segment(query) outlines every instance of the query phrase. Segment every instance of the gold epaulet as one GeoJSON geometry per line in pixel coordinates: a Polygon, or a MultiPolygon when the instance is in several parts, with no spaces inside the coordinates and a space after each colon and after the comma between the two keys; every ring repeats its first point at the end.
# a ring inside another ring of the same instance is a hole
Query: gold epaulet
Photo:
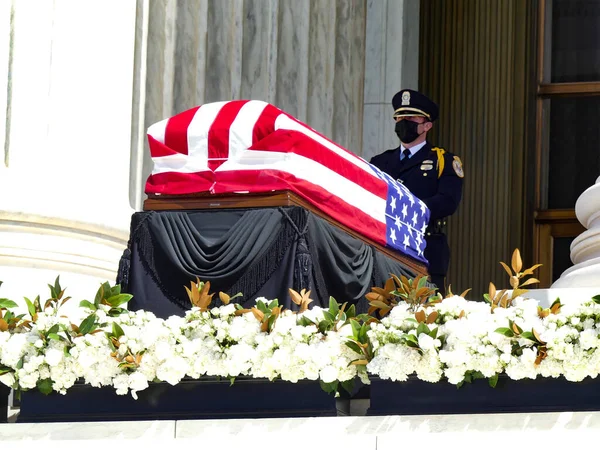
{"type": "Polygon", "coordinates": [[[445,164],[445,160],[444,155],[446,153],[445,149],[438,147],[433,147],[435,148],[431,149],[437,153],[438,165],[438,178],[440,178],[443,172],[445,164]]]}

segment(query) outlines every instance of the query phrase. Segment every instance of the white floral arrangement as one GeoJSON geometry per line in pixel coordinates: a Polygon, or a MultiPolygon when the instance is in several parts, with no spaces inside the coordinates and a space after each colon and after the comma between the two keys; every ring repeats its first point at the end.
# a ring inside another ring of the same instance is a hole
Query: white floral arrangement
{"type": "Polygon", "coordinates": [[[475,302],[451,293],[443,299],[426,286],[424,277],[410,280],[393,276],[383,288],[375,288],[367,297],[371,306],[369,313],[360,315],[331,299],[328,309],[317,307],[309,308],[310,292],[289,291],[300,311],[282,310],[277,300],[257,299],[254,307],[247,309],[232,303],[226,294],[219,293],[223,306],[210,307],[213,294],[209,294],[209,283],[192,283],[188,293],[193,306],[183,317],[174,316],[164,320],[147,311],[128,311],[122,307],[132,296],[121,293],[119,286],[101,285],[94,302],[82,301],[76,313],[65,315],[60,310],[67,300],[57,278],[47,302],[26,299],[27,313],[16,314],[17,304],[9,299],[0,299],[0,382],[17,390],[38,389],[45,393],[56,392],[64,394],[79,380],[94,387],[111,386],[121,395],[130,393],[134,398],[152,383],[163,382],[175,385],[185,379],[200,379],[207,376],[228,378],[245,377],[285,381],[318,380],[326,391],[350,390],[352,380],[359,378],[367,385],[371,376],[402,383],[411,376],[427,382],[448,382],[457,386],[476,378],[487,378],[494,387],[501,373],[514,380],[542,377],[561,377],[574,382],[597,377],[600,372],[600,296],[566,304],[557,299],[550,308],[542,309],[535,300],[526,298],[523,286],[536,281],[522,281],[534,268],[521,271],[520,257],[513,256],[514,275],[506,265],[513,290],[497,292],[492,283],[485,302],[475,302]]]}

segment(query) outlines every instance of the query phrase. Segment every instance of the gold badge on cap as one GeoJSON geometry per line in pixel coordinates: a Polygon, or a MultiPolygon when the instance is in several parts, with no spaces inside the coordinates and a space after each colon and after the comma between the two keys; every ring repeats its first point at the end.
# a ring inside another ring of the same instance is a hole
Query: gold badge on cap
{"type": "Polygon", "coordinates": [[[406,105],[410,105],[410,92],[406,91],[402,93],[402,101],[401,105],[403,106],[406,105]]]}
{"type": "Polygon", "coordinates": [[[463,178],[464,174],[463,170],[462,163],[459,157],[455,156],[452,165],[454,170],[458,177],[463,178]]]}

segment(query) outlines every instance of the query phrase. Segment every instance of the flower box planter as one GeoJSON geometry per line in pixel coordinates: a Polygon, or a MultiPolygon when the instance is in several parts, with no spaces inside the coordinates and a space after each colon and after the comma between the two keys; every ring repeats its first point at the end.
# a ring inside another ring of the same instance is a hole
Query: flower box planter
{"type": "Polygon", "coordinates": [[[495,388],[490,387],[485,379],[476,380],[470,384],[466,383],[460,388],[445,381],[429,383],[412,376],[405,382],[393,382],[375,377],[371,379],[369,415],[428,415],[451,414],[559,412],[568,411],[600,411],[600,379],[587,378],[580,382],[571,382],[561,378],[545,378],[513,380],[502,373],[495,388]]]}
{"type": "Polygon", "coordinates": [[[174,387],[164,382],[151,384],[146,390],[137,393],[138,399],[133,399],[131,395],[117,395],[113,387],[96,388],[79,382],[71,387],[65,396],[54,392],[47,396],[36,390],[22,392],[21,407],[18,422],[62,422],[134,420],[167,420],[190,419],[303,417],[336,416],[336,399],[322,390],[318,381],[302,381],[295,383],[238,377],[232,386],[229,380],[207,377],[199,380],[183,380],[174,387]]]}
{"type": "Polygon", "coordinates": [[[7,423],[8,407],[8,399],[10,392],[10,388],[0,383],[0,423],[7,423]]]}

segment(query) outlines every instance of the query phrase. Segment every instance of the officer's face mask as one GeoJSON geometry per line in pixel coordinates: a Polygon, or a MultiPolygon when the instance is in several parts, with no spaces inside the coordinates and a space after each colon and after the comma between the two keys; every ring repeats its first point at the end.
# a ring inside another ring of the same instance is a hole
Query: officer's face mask
{"type": "Polygon", "coordinates": [[[418,132],[419,123],[404,119],[399,121],[395,125],[395,131],[398,137],[402,143],[410,143],[416,140],[420,135],[418,132]]]}

